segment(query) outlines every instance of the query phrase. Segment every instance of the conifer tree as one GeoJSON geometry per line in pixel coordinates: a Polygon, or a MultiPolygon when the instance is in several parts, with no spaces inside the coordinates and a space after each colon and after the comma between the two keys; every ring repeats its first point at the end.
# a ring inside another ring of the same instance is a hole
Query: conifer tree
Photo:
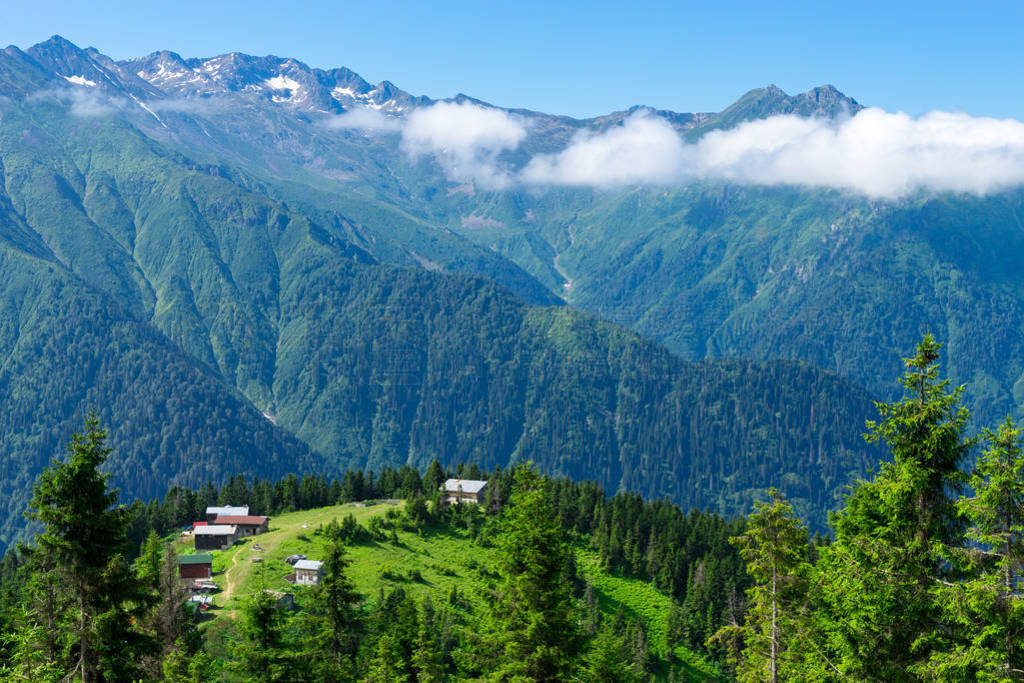
{"type": "Polygon", "coordinates": [[[930,661],[920,669],[922,675],[947,680],[1024,680],[1024,599],[1020,591],[1024,561],[1024,451],[1021,444],[1021,430],[1008,418],[997,431],[985,430],[984,437],[989,446],[978,461],[970,482],[975,495],[959,501],[960,509],[971,522],[968,534],[970,545],[951,555],[951,560],[964,566],[968,578],[949,584],[940,584],[938,593],[947,622],[961,634],[954,648],[934,653],[930,661]]]}
{"type": "Polygon", "coordinates": [[[328,540],[323,561],[323,577],[319,585],[313,589],[304,628],[306,635],[306,658],[310,663],[317,678],[324,680],[344,680],[353,675],[355,658],[358,652],[360,636],[363,630],[363,619],[358,607],[363,598],[355,589],[347,574],[349,564],[339,526],[332,523],[327,532],[328,540]]]}
{"type": "Polygon", "coordinates": [[[265,589],[261,580],[258,588],[245,602],[238,630],[239,638],[235,641],[233,668],[247,680],[269,683],[290,680],[293,675],[290,658],[284,650],[284,619],[272,593],[265,589]]]}
{"type": "Polygon", "coordinates": [[[427,468],[423,478],[423,488],[425,493],[432,498],[434,493],[438,491],[445,480],[445,474],[443,468],[435,457],[427,468]]]}
{"type": "Polygon", "coordinates": [[[498,540],[503,582],[497,599],[492,605],[499,649],[497,677],[505,679],[519,677],[540,681],[564,680],[574,671],[584,642],[576,607],[570,591],[573,577],[569,576],[570,551],[545,490],[544,483],[531,465],[516,467],[514,493],[507,509],[502,533],[498,540]]]}
{"type": "Polygon", "coordinates": [[[969,415],[960,404],[962,387],[949,391],[949,381],[939,379],[937,360],[940,347],[929,334],[919,343],[915,357],[906,360],[907,371],[900,380],[907,395],[897,403],[877,403],[882,420],[869,423],[869,440],[885,442],[894,458],[882,465],[875,479],[860,484],[848,498],[845,509],[832,517],[837,540],[821,551],[820,573],[830,614],[828,620],[835,668],[856,679],[893,681],[910,680],[913,668],[927,662],[932,653],[947,647],[948,630],[940,627],[940,606],[935,598],[936,583],[948,579],[951,568],[943,549],[959,546],[963,539],[964,522],[955,502],[965,480],[959,467],[974,443],[963,436],[969,415]]]}
{"type": "Polygon", "coordinates": [[[583,678],[588,682],[597,683],[633,683],[641,680],[636,664],[632,660],[631,654],[626,644],[618,634],[614,633],[610,627],[605,625],[597,632],[586,658],[586,667],[583,678]]]}
{"type": "Polygon", "coordinates": [[[33,568],[45,583],[58,582],[71,597],[69,609],[61,613],[54,627],[66,635],[69,647],[67,675],[87,683],[104,680],[127,680],[139,675],[138,663],[143,655],[154,650],[153,641],[133,627],[132,622],[141,617],[149,605],[150,596],[127,563],[126,510],[116,506],[118,491],[107,488],[108,475],[99,471],[111,451],[105,445],[106,435],[94,414],[89,414],[83,433],[73,435],[65,461],[54,461],[40,476],[34,488],[28,517],[44,525],[44,531],[36,537],[37,550],[32,554],[38,561],[33,568]]]}
{"type": "Polygon", "coordinates": [[[445,680],[444,657],[441,642],[441,631],[433,604],[428,594],[424,599],[421,610],[420,626],[416,642],[416,647],[413,657],[413,664],[416,671],[416,680],[420,683],[438,683],[445,680]]]}
{"type": "Polygon", "coordinates": [[[806,666],[799,654],[798,640],[806,637],[802,613],[806,596],[809,567],[805,561],[808,537],[806,527],[796,518],[790,505],[775,488],[769,490],[770,502],[755,504],[756,511],[750,516],[746,532],[730,539],[747,563],[747,571],[756,583],[747,591],[748,609],[744,625],[724,626],[711,640],[725,642],[730,637],[739,637],[744,645],[735,669],[740,681],[767,681],[773,683],[798,677],[806,666]]]}

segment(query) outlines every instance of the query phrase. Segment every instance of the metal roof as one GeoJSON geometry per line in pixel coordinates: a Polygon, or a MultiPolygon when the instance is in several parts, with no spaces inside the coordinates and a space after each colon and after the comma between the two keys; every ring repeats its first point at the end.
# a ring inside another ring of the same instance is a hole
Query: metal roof
{"type": "Polygon", "coordinates": [[[487,485],[486,481],[479,480],[457,479],[448,479],[444,485],[444,491],[456,491],[460,489],[465,493],[471,494],[478,493],[487,485]]]}
{"type": "Polygon", "coordinates": [[[209,525],[197,527],[193,530],[195,535],[232,535],[237,533],[237,529],[235,526],[227,525],[209,525]]]}
{"type": "Polygon", "coordinates": [[[220,515],[224,516],[231,515],[237,515],[244,516],[249,514],[249,506],[210,506],[206,508],[206,515],[220,515]]]}
{"type": "Polygon", "coordinates": [[[213,555],[206,553],[202,554],[186,554],[178,556],[178,564],[182,565],[207,564],[211,564],[213,560],[213,555]]]}
{"type": "Polygon", "coordinates": [[[320,570],[323,565],[323,561],[305,560],[300,560],[294,564],[294,568],[297,570],[303,569],[306,570],[320,570]]]}

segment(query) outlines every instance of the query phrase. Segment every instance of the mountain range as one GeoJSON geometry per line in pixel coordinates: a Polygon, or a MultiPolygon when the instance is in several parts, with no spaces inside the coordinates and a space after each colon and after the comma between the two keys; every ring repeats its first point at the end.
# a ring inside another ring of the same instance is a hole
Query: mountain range
{"type": "Polygon", "coordinates": [[[662,121],[688,141],[774,115],[836,119],[855,115],[863,106],[828,85],[793,97],[774,87],[753,90],[719,113],[680,113],[638,107],[587,120],[491,106],[463,95],[443,101],[414,96],[388,82],[372,85],[348,69],[316,70],[293,59],[232,54],[189,60],[167,51],[120,62],[56,37],[23,51],[12,46],[0,53],[0,339],[0,393],[9,407],[0,423],[0,482],[13,493],[0,503],[0,544],[17,539],[32,480],[92,407],[111,430],[113,479],[129,497],[155,495],[172,483],[194,484],[239,473],[275,478],[285,472],[472,460],[492,468],[531,458],[547,471],[731,514],[745,510],[768,484],[784,489],[802,515],[820,527],[850,481],[882,457],[860,437],[876,399],[892,396],[901,359],[926,330],[947,342],[947,372],[966,389],[979,421],[1019,411],[1024,399],[1021,279],[1015,266],[1021,249],[1020,191],[981,197],[925,194],[884,202],[833,189],[698,180],[668,187],[637,182],[608,188],[510,182],[538,157],[641,120],[662,121]],[[453,140],[411,127],[443,105],[514,123],[468,151],[453,140]]]}

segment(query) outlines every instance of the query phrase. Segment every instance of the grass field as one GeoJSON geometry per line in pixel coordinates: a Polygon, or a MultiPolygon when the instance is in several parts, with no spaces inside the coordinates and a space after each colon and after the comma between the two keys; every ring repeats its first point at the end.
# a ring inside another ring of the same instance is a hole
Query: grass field
{"type": "MultiPolygon", "coordinates": [[[[472,612],[485,613],[487,591],[498,584],[496,549],[475,543],[466,530],[446,528],[420,533],[396,530],[397,540],[360,542],[347,548],[351,563],[348,573],[358,591],[373,603],[381,592],[400,585],[418,601],[428,593],[435,602],[445,602],[454,587],[472,612]]],[[[214,552],[214,580],[222,589],[214,597],[215,607],[205,628],[220,635],[245,598],[260,587],[293,593],[301,606],[305,587],[289,584],[284,578],[294,570],[283,559],[298,552],[313,560],[322,559],[325,536],[318,529],[336,519],[339,523],[351,513],[364,527],[371,518],[404,508],[402,502],[386,502],[342,505],[284,514],[271,519],[269,532],[240,541],[231,549],[214,552]]],[[[644,621],[652,648],[661,655],[666,654],[665,629],[671,600],[649,584],[639,580],[612,575],[602,569],[595,552],[577,547],[577,565],[593,586],[602,613],[610,617],[621,609],[628,616],[634,616],[644,621]]],[[[689,680],[721,680],[718,670],[695,653],[678,647],[675,654],[689,680]]],[[[192,538],[178,539],[179,552],[191,552],[192,538]]]]}

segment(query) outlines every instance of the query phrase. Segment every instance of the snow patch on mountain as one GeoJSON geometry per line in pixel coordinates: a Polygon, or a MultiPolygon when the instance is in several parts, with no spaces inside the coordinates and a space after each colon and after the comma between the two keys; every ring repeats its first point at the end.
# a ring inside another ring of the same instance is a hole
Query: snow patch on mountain
{"type": "Polygon", "coordinates": [[[82,76],[78,75],[74,75],[72,76],[63,76],[64,79],[73,84],[91,87],[96,87],[97,83],[82,76]]]}
{"type": "Polygon", "coordinates": [[[361,95],[351,88],[347,87],[337,86],[331,90],[331,94],[334,99],[340,101],[345,97],[354,99],[361,96],[361,95]]]}
{"type": "Polygon", "coordinates": [[[264,81],[267,86],[273,90],[283,90],[296,91],[301,87],[299,83],[290,77],[279,74],[279,75],[265,81],[264,81]]]}

